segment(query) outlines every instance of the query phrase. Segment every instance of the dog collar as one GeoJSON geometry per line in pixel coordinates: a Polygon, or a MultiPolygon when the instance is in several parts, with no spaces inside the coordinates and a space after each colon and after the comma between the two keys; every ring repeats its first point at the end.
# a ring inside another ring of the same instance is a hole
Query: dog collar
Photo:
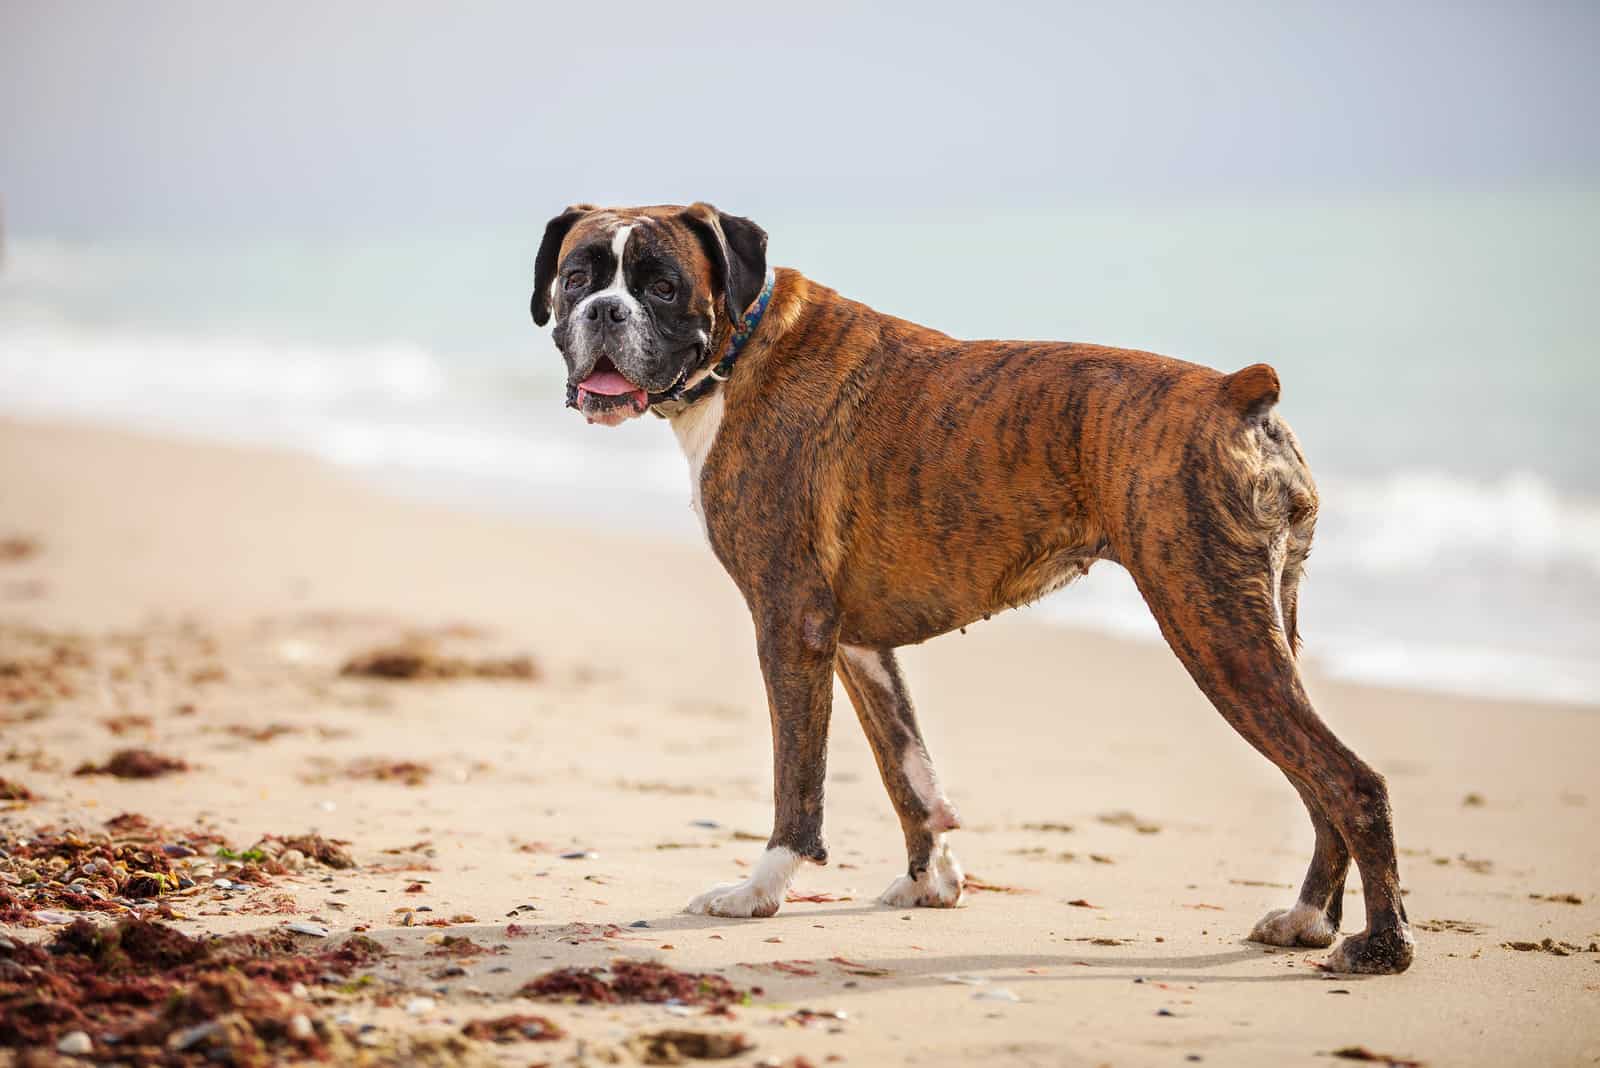
{"type": "Polygon", "coordinates": [[[734,327],[725,352],[704,378],[691,386],[680,385],[665,392],[650,396],[651,409],[659,417],[667,417],[657,406],[675,402],[687,407],[708,395],[729,377],[735,361],[761,321],[774,291],[775,277],[773,270],[768,268],[762,289],[734,327]]]}

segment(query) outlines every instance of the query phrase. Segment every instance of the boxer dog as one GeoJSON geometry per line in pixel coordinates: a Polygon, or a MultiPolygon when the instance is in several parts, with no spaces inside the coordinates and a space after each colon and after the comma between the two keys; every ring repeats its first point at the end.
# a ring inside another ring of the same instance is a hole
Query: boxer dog
{"type": "Polygon", "coordinates": [[[938,782],[894,652],[1057,590],[1105,559],[1129,570],[1173,651],[1226,721],[1285,774],[1304,801],[1315,829],[1315,850],[1295,905],[1264,916],[1249,937],[1278,946],[1329,947],[1338,932],[1350,858],[1360,867],[1368,926],[1333,950],[1332,971],[1389,974],[1409,967],[1414,945],[1401,897],[1386,781],[1339,740],[1313,709],[1297,669],[1297,592],[1319,501],[1296,437],[1275,410],[1280,384],[1274,369],[1260,363],[1229,374],[1154,354],[1086,344],[1027,341],[962,341],[866,307],[789,269],[768,269],[765,232],[751,221],[701,204],[614,209],[575,205],[548,222],[536,260],[531,316],[540,327],[550,321],[567,369],[568,402],[592,422],[612,427],[650,411],[669,420],[690,464],[692,502],[712,549],[749,603],[768,697],[775,752],[775,823],[765,852],[749,878],[696,896],[687,911],[729,917],[772,916],[801,862],[826,863],[821,827],[833,674],[837,673],[857,712],[905,834],[909,865],[880,898],[893,907],[953,907],[962,899],[962,871],[945,837],[960,821],[938,782]]]}

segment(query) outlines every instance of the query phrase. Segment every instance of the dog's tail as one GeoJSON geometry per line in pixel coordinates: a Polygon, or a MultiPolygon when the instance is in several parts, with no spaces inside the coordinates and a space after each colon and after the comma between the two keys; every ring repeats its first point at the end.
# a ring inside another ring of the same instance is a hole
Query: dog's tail
{"type": "Polygon", "coordinates": [[[1245,507],[1241,513],[1269,543],[1270,570],[1278,624],[1292,654],[1297,654],[1300,646],[1298,623],[1298,588],[1313,536],[1318,503],[1316,488],[1291,428],[1273,410],[1280,398],[1280,380],[1273,367],[1259,362],[1222,378],[1218,405],[1241,423],[1222,418],[1223,441],[1239,477],[1245,507]]]}
{"type": "Polygon", "coordinates": [[[1258,363],[1244,368],[1223,378],[1223,395],[1228,405],[1247,419],[1260,418],[1278,402],[1280,394],[1279,378],[1274,368],[1264,363],[1258,363]]]}

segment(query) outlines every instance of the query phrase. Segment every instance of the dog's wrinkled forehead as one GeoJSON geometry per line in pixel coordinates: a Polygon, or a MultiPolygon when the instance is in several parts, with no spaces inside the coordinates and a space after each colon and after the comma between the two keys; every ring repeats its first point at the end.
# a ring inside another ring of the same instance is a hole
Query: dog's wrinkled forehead
{"type": "Polygon", "coordinates": [[[559,262],[564,266],[581,259],[594,272],[597,285],[614,285],[620,250],[625,284],[632,287],[647,278],[665,273],[692,293],[692,311],[707,310],[714,299],[714,271],[703,242],[683,216],[684,208],[593,209],[573,224],[561,245],[559,262]]]}

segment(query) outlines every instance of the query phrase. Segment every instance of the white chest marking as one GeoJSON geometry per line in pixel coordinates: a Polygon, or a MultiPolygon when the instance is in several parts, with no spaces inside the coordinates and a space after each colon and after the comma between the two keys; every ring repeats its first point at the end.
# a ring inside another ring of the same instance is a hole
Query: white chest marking
{"type": "Polygon", "coordinates": [[[691,506],[698,517],[709,541],[709,533],[704,512],[701,485],[705,461],[715,442],[724,410],[724,397],[719,389],[703,400],[671,418],[671,425],[689,464],[691,491],[691,506]]]}

